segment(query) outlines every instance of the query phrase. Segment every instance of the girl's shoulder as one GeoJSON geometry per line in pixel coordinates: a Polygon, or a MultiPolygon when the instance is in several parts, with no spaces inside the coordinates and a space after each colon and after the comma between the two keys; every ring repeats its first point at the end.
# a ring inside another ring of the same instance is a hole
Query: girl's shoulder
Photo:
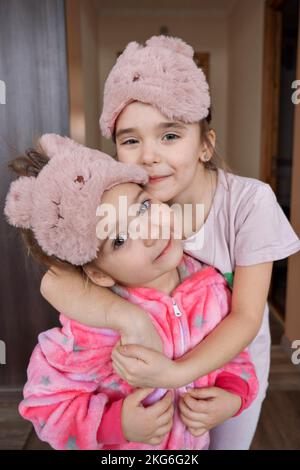
{"type": "Polygon", "coordinates": [[[247,177],[242,176],[219,169],[218,172],[218,177],[220,180],[220,185],[228,191],[231,197],[238,199],[242,199],[248,196],[248,197],[257,195],[268,194],[277,199],[270,185],[260,180],[255,178],[247,177]]]}
{"type": "Polygon", "coordinates": [[[219,192],[218,197],[219,204],[229,213],[232,219],[234,218],[236,223],[243,222],[251,212],[256,211],[256,215],[262,215],[271,209],[277,211],[279,208],[276,196],[274,192],[269,184],[254,178],[246,177],[218,169],[218,176],[219,180],[218,185],[219,192]]]}
{"type": "Polygon", "coordinates": [[[225,187],[222,194],[218,193],[221,201],[219,209],[223,211],[227,225],[227,231],[230,235],[234,249],[233,256],[236,265],[243,266],[273,261],[287,257],[300,250],[300,241],[278,201],[276,196],[270,185],[254,178],[243,177],[222,171],[219,171],[221,185],[225,187]]]}

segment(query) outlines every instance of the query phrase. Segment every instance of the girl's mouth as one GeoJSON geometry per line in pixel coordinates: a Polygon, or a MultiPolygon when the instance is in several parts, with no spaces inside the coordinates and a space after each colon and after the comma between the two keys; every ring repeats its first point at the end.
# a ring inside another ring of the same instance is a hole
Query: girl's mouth
{"type": "Polygon", "coordinates": [[[160,255],[155,258],[155,261],[158,260],[170,251],[171,246],[172,242],[172,238],[171,236],[166,246],[160,254],[160,255]]]}
{"type": "Polygon", "coordinates": [[[156,177],[149,177],[149,184],[152,184],[157,183],[164,180],[170,176],[171,175],[166,175],[168,176],[156,177]]]}

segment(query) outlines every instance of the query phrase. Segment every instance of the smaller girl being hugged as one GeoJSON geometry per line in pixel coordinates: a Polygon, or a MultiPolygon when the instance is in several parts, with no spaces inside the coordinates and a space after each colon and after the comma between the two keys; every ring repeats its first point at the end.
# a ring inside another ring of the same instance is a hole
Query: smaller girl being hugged
{"type": "MultiPolygon", "coordinates": [[[[148,181],[147,172],[137,165],[120,163],[100,151],[89,149],[67,138],[52,134],[41,136],[39,152],[31,150],[21,161],[26,166],[22,176],[12,183],[6,200],[5,211],[9,223],[20,228],[33,254],[48,266],[75,266],[88,280],[111,289],[120,296],[141,307],[149,316],[161,339],[165,356],[172,360],[176,360],[192,349],[219,324],[230,311],[231,291],[228,282],[215,268],[205,265],[183,253],[181,240],[174,237],[174,218],[169,207],[150,197],[143,187],[148,181]],[[154,220],[152,207],[155,203],[169,214],[169,239],[164,239],[166,220],[154,220]],[[99,231],[99,227],[104,218],[100,210],[105,204],[112,208],[105,220],[112,231],[99,231]],[[142,236],[132,237],[130,231],[125,233],[120,229],[131,225],[138,222],[142,236]],[[128,209],[127,214],[119,210],[126,197],[128,209]],[[126,249],[121,248],[125,237],[126,249]]],[[[246,350],[223,367],[179,389],[165,389],[135,388],[120,377],[113,368],[111,354],[120,339],[119,331],[108,328],[91,328],[60,314],[61,327],[53,328],[40,334],[28,366],[28,380],[24,389],[24,399],[19,406],[20,415],[32,422],[40,439],[48,442],[54,449],[208,449],[210,435],[202,425],[201,399],[191,416],[188,404],[201,397],[201,390],[209,388],[213,390],[223,405],[223,420],[239,414],[250,405],[257,395],[258,384],[253,365],[246,350]]],[[[21,159],[16,159],[11,165],[16,170],[21,159]]]]}

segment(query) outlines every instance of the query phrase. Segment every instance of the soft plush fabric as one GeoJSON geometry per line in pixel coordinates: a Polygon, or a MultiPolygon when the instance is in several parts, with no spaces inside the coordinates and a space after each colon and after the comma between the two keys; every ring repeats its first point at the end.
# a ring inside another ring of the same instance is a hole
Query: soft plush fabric
{"type": "Polygon", "coordinates": [[[23,176],[12,182],[7,197],[4,211],[8,221],[12,225],[32,230],[41,248],[49,255],[54,255],[75,265],[82,265],[96,258],[99,249],[102,241],[96,236],[96,228],[100,218],[96,216],[97,207],[101,204],[101,198],[105,190],[121,183],[131,182],[141,184],[146,184],[148,180],[147,172],[137,165],[120,163],[105,153],[89,148],[77,143],[69,138],[53,134],[45,134],[40,139],[39,144],[43,151],[50,159],[40,172],[37,177],[23,176]]]}
{"type": "MultiPolygon", "coordinates": [[[[254,368],[246,350],[225,366],[174,392],[175,410],[173,428],[160,445],[154,446],[127,441],[122,434],[120,413],[123,399],[135,389],[117,375],[112,367],[111,352],[120,337],[116,331],[109,329],[87,327],[60,315],[62,327],[49,330],[40,334],[38,343],[32,355],[28,369],[28,380],[24,389],[24,400],[20,403],[19,410],[22,416],[32,422],[40,439],[47,442],[56,449],[203,449],[208,447],[209,433],[199,437],[193,437],[179,418],[177,403],[180,394],[190,388],[199,387],[222,386],[242,396],[243,408],[249,406],[257,394],[258,386],[254,368]]],[[[207,267],[185,254],[178,268],[179,275],[182,281],[170,296],[153,288],[126,288],[119,286],[112,288],[115,292],[144,309],[149,315],[163,342],[164,354],[170,358],[178,358],[193,348],[218,325],[230,311],[231,292],[226,280],[214,267],[207,267]],[[174,315],[179,308],[180,316],[174,315]]],[[[156,389],[142,402],[146,406],[152,404],[165,395],[166,389],[156,389]]]]}
{"type": "Polygon", "coordinates": [[[194,51],[192,47],[179,38],[173,37],[154,36],[147,40],[144,46],[134,41],[129,43],[110,72],[104,86],[103,107],[99,122],[102,134],[109,139],[114,131],[115,122],[119,114],[127,104],[135,100],[155,106],[168,118],[188,123],[198,122],[209,114],[210,100],[209,87],[203,72],[196,64],[193,59],[194,51]]]}

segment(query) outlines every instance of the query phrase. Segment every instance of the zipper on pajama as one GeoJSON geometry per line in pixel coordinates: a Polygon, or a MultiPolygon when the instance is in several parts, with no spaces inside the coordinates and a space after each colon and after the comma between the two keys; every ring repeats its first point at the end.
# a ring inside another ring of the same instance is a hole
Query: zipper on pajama
{"type": "MultiPolygon", "coordinates": [[[[178,318],[182,316],[182,313],[179,308],[174,298],[172,298],[173,310],[176,317],[178,317],[178,318]]],[[[183,355],[185,351],[184,336],[181,320],[179,319],[179,326],[181,334],[182,356],[183,355]]],[[[185,449],[189,449],[189,446],[187,445],[188,437],[187,433],[187,429],[185,429],[184,434],[184,447],[185,449]]]]}
{"type": "MultiPolygon", "coordinates": [[[[175,299],[173,297],[172,300],[174,313],[176,317],[181,317],[182,315],[182,314],[177,304],[175,299]]],[[[184,348],[185,347],[184,342],[184,335],[181,320],[179,320],[179,324],[181,335],[181,344],[182,346],[181,355],[183,355],[185,351],[184,348]]]]}

